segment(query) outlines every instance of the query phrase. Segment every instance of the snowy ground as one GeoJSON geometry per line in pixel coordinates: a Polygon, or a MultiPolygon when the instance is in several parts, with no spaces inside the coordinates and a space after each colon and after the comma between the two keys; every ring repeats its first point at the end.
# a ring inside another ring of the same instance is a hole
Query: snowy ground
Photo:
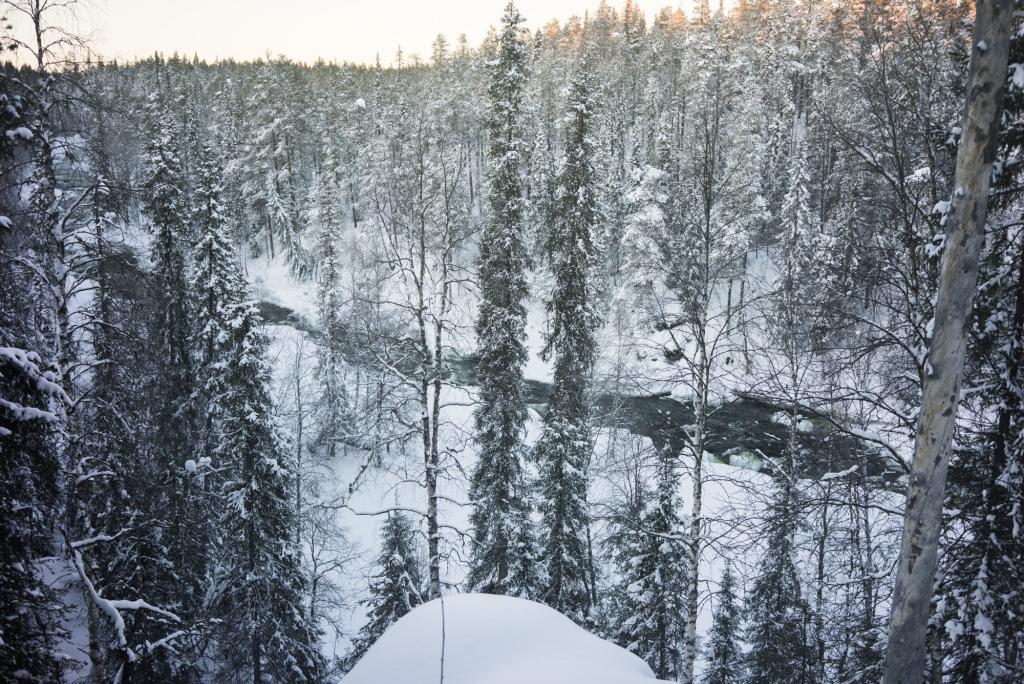
{"type": "MultiPolygon", "coordinates": [[[[348,598],[348,606],[337,615],[338,633],[328,634],[324,649],[328,655],[344,655],[349,639],[366,620],[359,602],[366,594],[384,511],[398,507],[414,514],[426,509],[421,456],[417,444],[411,444],[407,453],[397,448],[387,455],[387,467],[364,469],[368,454],[349,447],[327,465],[329,473],[322,494],[325,502],[337,507],[337,519],[356,553],[337,578],[348,598]]],[[[714,594],[726,556],[742,578],[754,570],[764,550],[757,526],[772,487],[770,478],[752,469],[721,464],[708,455],[705,460],[703,504],[708,545],[701,559],[702,598],[697,634],[706,634],[710,628],[714,594]]],[[[473,468],[476,456],[472,436],[473,388],[448,387],[443,395],[442,439],[446,452],[439,487],[443,546],[442,580],[454,596],[465,576],[468,543],[463,536],[469,531],[466,478],[473,468]]],[[[681,401],[689,395],[677,366],[653,351],[659,342],[655,334],[621,333],[608,324],[601,331],[598,375],[606,377],[625,362],[630,376],[644,379],[633,387],[636,394],[668,392],[681,401]]],[[[653,452],[649,441],[622,430],[603,430],[596,437],[591,497],[596,512],[595,539],[600,539],[604,531],[600,513],[619,499],[628,476],[619,463],[626,453],[653,452]]],[[[258,298],[277,302],[314,321],[313,285],[294,281],[282,264],[264,258],[251,260],[246,268],[258,298]]],[[[528,309],[529,359],[525,373],[528,380],[551,381],[551,365],[539,357],[543,345],[545,277],[533,276],[533,296],[528,309]]],[[[289,368],[296,344],[305,333],[284,325],[270,326],[276,368],[282,371],[289,368]]],[[[721,374],[713,392],[715,400],[725,399],[733,389],[743,389],[748,378],[739,371],[721,374]]],[[[749,262],[750,280],[765,288],[775,275],[768,256],[761,254],[749,262]]],[[[684,512],[690,509],[692,482],[684,471],[679,489],[684,512]]],[[[472,352],[472,330],[451,341],[459,354],[472,352]]],[[[472,299],[467,293],[458,307],[467,322],[472,320],[472,299]]],[[[539,435],[540,419],[534,412],[528,428],[530,443],[539,435]]],[[[433,639],[435,634],[415,636],[413,627],[403,627],[401,638],[433,639]]],[[[465,679],[472,682],[546,681],[525,676],[506,680],[465,679]]],[[[436,606],[424,609],[416,624],[428,621],[436,606]]],[[[464,648],[456,631],[448,635],[453,648],[464,648]]],[[[368,679],[363,676],[348,681],[420,681],[415,679],[368,679]]],[[[716,308],[724,309],[724,295],[718,293],[716,308]]],[[[466,620],[472,620],[472,610],[467,608],[466,620]]],[[[888,502],[898,511],[898,502],[888,502]]]]}
{"type": "Polygon", "coordinates": [[[434,684],[439,681],[452,684],[653,684],[657,682],[649,667],[638,657],[585,631],[551,608],[527,600],[478,594],[465,594],[432,601],[420,606],[393,625],[368,652],[345,679],[345,684],[434,684]]]}
{"type": "MultiPolygon", "coordinates": [[[[549,609],[526,602],[491,597],[459,596],[468,557],[467,477],[477,459],[472,434],[473,388],[453,386],[444,389],[442,418],[443,472],[439,485],[443,547],[442,581],[447,585],[446,683],[501,684],[508,682],[625,684],[653,681],[650,671],[635,657],[588,634],[549,609]],[[530,657],[507,658],[514,653],[530,657]]],[[[335,610],[335,629],[324,636],[327,656],[342,656],[366,618],[359,601],[365,597],[385,510],[399,508],[415,513],[426,508],[422,485],[422,456],[414,443],[405,451],[396,446],[387,454],[385,468],[364,468],[369,454],[355,448],[343,449],[325,466],[321,497],[333,509],[350,545],[343,553],[352,557],[334,577],[348,602],[335,610]]],[[[715,594],[725,557],[730,559],[741,580],[755,568],[764,550],[756,525],[765,507],[772,480],[754,469],[723,464],[708,455],[704,464],[704,516],[709,544],[701,558],[702,598],[697,634],[708,633],[715,594]]],[[[394,627],[347,680],[346,684],[393,681],[407,683],[436,681],[440,632],[440,603],[431,601],[394,627]]],[[[668,392],[681,401],[688,395],[677,366],[654,351],[659,341],[653,333],[635,334],[629,326],[616,331],[610,323],[600,332],[598,375],[606,378],[618,370],[639,380],[625,390],[636,394],[668,392]]],[[[629,484],[628,460],[654,457],[650,441],[620,429],[604,429],[597,434],[590,497],[595,513],[594,539],[600,541],[606,531],[603,517],[629,484]]],[[[256,298],[285,305],[311,323],[315,320],[314,285],[293,280],[282,263],[264,258],[248,260],[246,270],[256,298]]],[[[65,593],[65,626],[72,637],[66,648],[68,658],[83,665],[67,679],[75,682],[88,675],[86,616],[72,565],[55,561],[47,566],[47,581],[65,593]]],[[[288,325],[270,325],[271,360],[286,414],[289,376],[301,345],[309,355],[313,346],[306,333],[288,325]]],[[[533,296],[528,309],[529,358],[526,379],[550,382],[552,365],[540,358],[545,322],[545,276],[533,276],[533,296]]],[[[463,333],[451,341],[457,353],[472,353],[472,297],[464,292],[459,305],[463,333]]],[[[773,267],[764,255],[751,261],[752,280],[771,281],[773,267]]],[[[747,381],[739,373],[725,376],[715,389],[718,400],[747,381]]],[[[684,471],[679,492],[684,512],[690,508],[692,482],[684,471]]],[[[527,434],[530,444],[540,435],[540,417],[532,412],[527,434]]],[[[879,502],[880,509],[900,510],[898,500],[879,502]]],[[[614,575],[600,580],[606,585],[614,582],[614,575]]]]}
{"type": "Polygon", "coordinates": [[[85,681],[90,672],[90,662],[88,646],[88,619],[85,599],[79,575],[72,562],[65,558],[53,557],[43,560],[40,566],[42,570],[41,580],[61,599],[63,610],[61,617],[61,627],[68,637],[61,643],[60,652],[67,665],[64,681],[73,682],[85,681]]]}

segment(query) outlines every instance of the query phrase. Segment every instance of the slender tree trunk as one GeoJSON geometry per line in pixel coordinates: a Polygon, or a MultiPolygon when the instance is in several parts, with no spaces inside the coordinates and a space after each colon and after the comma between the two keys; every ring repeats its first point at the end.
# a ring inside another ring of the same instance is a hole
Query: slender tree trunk
{"type": "Polygon", "coordinates": [[[874,577],[875,569],[872,553],[872,539],[868,509],[868,494],[863,485],[860,490],[860,499],[859,524],[863,525],[862,543],[863,573],[864,579],[862,587],[863,593],[863,623],[866,634],[875,627],[875,581],[874,577]]]}
{"type": "Polygon", "coordinates": [[[358,229],[358,221],[357,198],[353,183],[350,178],[349,184],[350,204],[352,224],[354,229],[358,229]]]}
{"type": "MultiPolygon", "coordinates": [[[[431,598],[440,597],[439,538],[437,496],[437,483],[438,467],[436,451],[432,447],[432,436],[430,400],[430,379],[428,375],[430,366],[425,363],[420,380],[421,425],[425,471],[425,483],[427,503],[426,513],[429,579],[429,593],[431,598]]],[[[425,359],[429,357],[429,351],[424,352],[425,359]]]]}
{"type": "MultiPolygon", "coordinates": [[[[694,431],[693,439],[692,504],[688,546],[687,611],[683,648],[682,681],[688,684],[694,683],[694,670],[697,646],[696,627],[699,599],[699,578],[702,526],[703,455],[704,451],[712,359],[709,354],[709,312],[712,292],[715,284],[711,261],[713,245],[712,230],[712,203],[710,190],[714,174],[712,170],[706,175],[702,253],[702,284],[699,317],[694,335],[697,355],[693,369],[696,379],[694,431]]],[[[717,149],[717,135],[705,138],[705,149],[717,149]]],[[[713,159],[715,154],[709,154],[708,158],[713,159]]]]}
{"type": "MultiPolygon", "coordinates": [[[[302,476],[303,454],[304,411],[302,401],[302,391],[300,379],[300,360],[296,363],[295,376],[295,391],[297,418],[296,425],[296,475],[295,479],[296,541],[297,546],[301,546],[302,518],[302,476]]],[[[301,354],[301,350],[297,350],[296,354],[301,354]]]]}
{"type": "MultiPolygon", "coordinates": [[[[416,316],[421,350],[419,387],[421,410],[421,426],[427,505],[426,515],[428,556],[429,591],[430,598],[437,598],[441,596],[440,577],[439,536],[437,493],[437,482],[439,463],[436,441],[432,418],[437,414],[437,407],[431,408],[431,386],[433,375],[437,372],[435,355],[439,350],[432,352],[427,329],[426,277],[427,273],[426,226],[421,215],[418,230],[417,258],[418,262],[415,277],[417,292],[417,303],[416,316]]],[[[421,200],[422,196],[422,181],[421,177],[421,200]]]]}
{"type": "Polygon", "coordinates": [[[748,254],[744,251],[742,266],[742,274],[740,282],[739,299],[738,305],[740,320],[741,333],[743,344],[743,351],[745,366],[748,373],[750,369],[749,341],[747,331],[745,307],[745,285],[747,276],[748,262],[748,254]]]}
{"type": "MultiPolygon", "coordinates": [[[[250,657],[252,666],[253,684],[262,684],[262,674],[261,653],[262,649],[258,609],[255,604],[256,598],[250,589],[248,600],[250,601],[249,609],[252,631],[250,649],[250,657]]],[[[250,519],[246,525],[246,532],[248,551],[248,581],[252,582],[256,576],[256,540],[255,523],[250,519]]]]}
{"type": "Polygon", "coordinates": [[[688,559],[687,594],[686,598],[687,612],[684,636],[683,653],[682,682],[690,683],[694,682],[694,667],[696,656],[696,627],[699,598],[699,568],[702,520],[702,458],[705,440],[708,391],[708,361],[702,339],[698,344],[698,370],[700,374],[695,409],[695,423],[693,441],[694,461],[692,476],[693,482],[691,517],[688,544],[688,559]]]}
{"type": "Polygon", "coordinates": [[[309,620],[310,624],[316,624],[317,619],[316,608],[318,595],[319,575],[315,568],[311,579],[310,590],[309,613],[309,620]]]}
{"type": "Polygon", "coordinates": [[[267,218],[267,237],[269,246],[269,250],[271,259],[275,259],[275,251],[273,235],[273,228],[272,219],[268,211],[267,218]]]}
{"type": "Polygon", "coordinates": [[[261,651],[261,644],[258,630],[254,628],[251,645],[251,658],[253,665],[253,684],[262,684],[261,651]]]}
{"type": "Polygon", "coordinates": [[[297,240],[300,229],[299,205],[297,199],[295,176],[293,166],[291,140],[286,132],[284,136],[284,141],[286,149],[286,166],[289,180],[288,187],[291,204],[290,220],[292,233],[293,235],[292,240],[297,240]]]}
{"type": "Polygon", "coordinates": [[[943,628],[937,624],[932,624],[928,630],[928,638],[927,636],[929,654],[930,668],[928,672],[928,680],[929,684],[943,684],[943,651],[942,644],[943,628]]]}
{"type": "MultiPolygon", "coordinates": [[[[587,551],[589,586],[589,598],[592,609],[598,605],[597,586],[597,578],[595,558],[593,550],[593,537],[590,517],[588,516],[586,522],[586,535],[587,551]]],[[[589,510],[589,503],[585,497],[586,506],[586,510],[589,510]]]]}
{"type": "Polygon", "coordinates": [[[100,640],[101,620],[95,602],[91,600],[86,600],[87,610],[88,639],[90,663],[90,678],[94,684],[105,684],[104,669],[104,655],[100,640]]]}
{"type": "MultiPolygon", "coordinates": [[[[439,535],[437,493],[437,476],[440,463],[439,435],[442,379],[441,375],[442,353],[441,347],[444,312],[435,325],[435,340],[433,382],[433,400],[431,422],[430,455],[430,467],[433,473],[432,484],[428,493],[430,500],[428,504],[428,531],[433,541],[431,572],[431,587],[432,597],[441,597],[441,588],[439,566],[439,535]]],[[[442,294],[442,311],[448,296],[442,294]]]]}
{"type": "Polygon", "coordinates": [[[825,497],[821,512],[821,531],[817,546],[816,585],[816,601],[814,621],[817,659],[815,663],[816,681],[824,682],[825,664],[824,607],[825,573],[825,564],[829,531],[829,503],[832,488],[830,482],[826,486],[825,497]]]}
{"type": "Polygon", "coordinates": [[[901,551],[889,624],[889,645],[886,656],[883,684],[920,684],[925,668],[925,650],[948,466],[958,404],[965,347],[970,331],[970,314],[976,292],[977,264],[983,239],[992,166],[996,149],[999,116],[1007,72],[1009,37],[1013,4],[1010,0],[978,0],[963,133],[956,164],[955,185],[943,256],[934,321],[934,335],[927,359],[913,465],[908,487],[901,551]]]}
{"type": "Polygon", "coordinates": [[[726,327],[731,319],[733,306],[732,302],[733,300],[733,289],[734,279],[730,277],[728,280],[727,299],[726,314],[726,327]]]}

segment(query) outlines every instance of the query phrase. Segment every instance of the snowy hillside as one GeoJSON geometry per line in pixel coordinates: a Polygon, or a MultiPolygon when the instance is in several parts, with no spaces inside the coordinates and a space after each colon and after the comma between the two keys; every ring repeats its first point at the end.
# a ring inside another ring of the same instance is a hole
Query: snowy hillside
{"type": "Polygon", "coordinates": [[[465,684],[652,684],[658,681],[642,660],[618,647],[591,635],[568,619],[544,605],[521,599],[479,594],[464,594],[431,601],[417,608],[395,623],[368,652],[344,680],[345,684],[465,684]]]}
{"type": "MultiPolygon", "coordinates": [[[[1024,18],[1020,2],[764,0],[658,8],[633,0],[547,21],[544,0],[476,2],[472,14],[447,3],[389,0],[390,23],[376,27],[337,2],[336,46],[382,31],[376,63],[298,62],[276,52],[284,23],[324,28],[328,12],[313,0],[221,13],[200,1],[197,26],[218,37],[218,59],[184,58],[193,36],[165,36],[184,52],[154,55],[153,20],[135,33],[145,50],[127,61],[96,53],[85,33],[88,0],[0,0],[0,682],[152,684],[861,684],[900,682],[1015,684],[1024,680],[1024,114],[1024,18]],[[417,31],[479,23],[456,40],[436,34],[427,53],[385,52],[410,17],[417,31]],[[231,52],[274,13],[255,60],[231,52]]],[[[130,2],[136,21],[160,4],[130,2]]]]}
{"type": "MultiPolygon", "coordinates": [[[[397,449],[386,464],[376,464],[367,452],[351,447],[324,465],[328,476],[322,486],[321,503],[336,507],[337,522],[352,546],[342,551],[347,559],[335,579],[344,586],[348,605],[336,615],[338,633],[327,635],[326,653],[341,656],[366,619],[361,603],[367,598],[368,578],[373,574],[380,530],[390,510],[412,512],[414,520],[422,520],[425,494],[419,481],[422,464],[414,447],[409,454],[397,449]]],[[[702,555],[700,573],[711,585],[709,600],[702,601],[696,627],[701,634],[711,630],[715,585],[727,559],[744,575],[753,574],[765,550],[765,538],[759,534],[769,509],[772,478],[760,472],[761,460],[735,457],[731,466],[706,453],[703,477],[703,504],[707,536],[717,542],[702,555]]],[[[443,525],[443,582],[455,591],[464,583],[469,542],[465,534],[470,528],[466,477],[476,465],[476,445],[467,437],[472,431],[472,409],[477,399],[475,386],[454,384],[445,388],[442,399],[441,428],[457,465],[441,483],[440,519],[443,525]]],[[[650,438],[635,433],[651,430],[638,415],[633,429],[606,427],[597,432],[590,496],[596,511],[610,511],[620,499],[638,455],[652,469],[655,450],[650,438]]],[[[247,264],[257,291],[269,301],[283,305],[292,312],[310,312],[314,306],[307,289],[288,275],[285,266],[261,258],[247,264]]],[[[302,329],[310,325],[308,313],[298,328],[289,323],[271,325],[280,394],[287,397],[289,377],[299,343],[313,344],[302,329]]],[[[530,380],[550,384],[550,366],[540,359],[540,335],[545,321],[544,304],[540,296],[529,300],[530,380]]],[[[651,394],[666,387],[680,387],[678,367],[653,356],[636,376],[650,378],[651,394]]],[[[878,538],[893,535],[891,512],[902,506],[900,496],[882,494],[870,516],[870,527],[878,538]]],[[[682,510],[691,508],[693,483],[688,468],[681,471],[677,493],[682,510]]],[[[600,333],[609,341],[601,358],[603,374],[614,370],[615,333],[606,326],[600,333]]],[[[843,478],[857,471],[855,466],[845,472],[826,473],[820,482],[806,482],[807,488],[842,486],[843,478]]],[[[809,568],[813,564],[811,536],[801,534],[802,564],[809,568]]],[[[540,432],[540,416],[534,411],[528,424],[527,445],[534,444],[540,432]]],[[[596,514],[594,533],[599,540],[611,532],[610,518],[596,514]]],[[[756,261],[758,269],[770,268],[770,260],[764,257],[756,261]]],[[[470,299],[461,303],[463,310],[472,311],[475,303],[470,299]]],[[[733,376],[733,388],[743,387],[743,377],[733,376]]],[[[603,579],[609,586],[618,581],[614,573],[603,579]]],[[[656,343],[641,338],[633,343],[648,346],[656,343]]],[[[721,388],[720,401],[728,397],[728,388],[721,388]]],[[[698,673],[705,667],[702,659],[697,664],[698,673]]]]}

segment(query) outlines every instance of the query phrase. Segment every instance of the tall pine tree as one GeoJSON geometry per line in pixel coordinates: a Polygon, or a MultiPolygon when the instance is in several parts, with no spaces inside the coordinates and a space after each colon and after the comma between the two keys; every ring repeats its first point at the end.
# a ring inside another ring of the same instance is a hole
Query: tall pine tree
{"type": "MultiPolygon", "coordinates": [[[[60,681],[64,667],[56,642],[61,635],[53,591],[40,577],[39,558],[52,552],[46,521],[56,503],[59,459],[51,434],[60,423],[58,405],[66,396],[51,372],[43,369],[39,355],[9,345],[6,316],[0,317],[0,399],[0,562],[0,675],[6,681],[48,682],[60,681]]],[[[0,292],[9,292],[8,274],[0,274],[0,292]]]]}
{"type": "MultiPolygon", "coordinates": [[[[191,223],[186,204],[185,181],[177,150],[177,126],[163,92],[154,96],[150,104],[149,136],[144,149],[144,210],[151,224],[151,295],[153,303],[148,333],[152,366],[145,391],[150,398],[145,443],[149,458],[142,458],[133,475],[136,482],[144,481],[151,494],[141,498],[139,514],[148,523],[134,541],[138,562],[128,564],[125,584],[135,592],[144,586],[150,602],[172,610],[181,609],[190,592],[182,587],[198,590],[194,569],[196,547],[191,543],[195,520],[202,520],[202,509],[187,493],[190,485],[185,463],[194,457],[195,436],[194,413],[190,404],[194,374],[190,342],[191,324],[191,295],[188,280],[188,259],[191,223]]],[[[171,680],[172,663],[157,658],[138,664],[126,657],[124,666],[138,676],[171,680]]],[[[132,630],[140,641],[157,642],[168,631],[159,616],[150,621],[139,615],[132,630]]],[[[157,656],[169,655],[164,649],[157,656]]]]}
{"type": "Polygon", "coordinates": [[[317,371],[321,391],[317,415],[319,428],[316,444],[327,449],[328,456],[333,459],[339,441],[345,438],[349,413],[349,401],[345,381],[345,362],[342,352],[341,286],[340,217],[337,206],[341,196],[338,163],[334,144],[329,141],[325,154],[316,194],[316,213],[317,303],[322,333],[317,346],[317,371]]]}
{"type": "MultiPolygon", "coordinates": [[[[222,172],[213,146],[208,141],[201,146],[194,195],[195,205],[193,215],[198,239],[194,251],[191,285],[194,301],[195,330],[193,340],[198,363],[202,367],[207,367],[214,363],[217,352],[227,331],[226,319],[227,311],[240,301],[244,286],[236,255],[229,238],[229,225],[222,197],[222,172]]],[[[221,390],[213,390],[215,396],[221,390]]]]}
{"type": "Polygon", "coordinates": [[[570,86],[567,107],[564,159],[558,177],[554,224],[546,245],[555,281],[549,308],[550,319],[544,354],[555,357],[553,382],[541,436],[534,450],[540,469],[540,509],[542,514],[543,560],[547,575],[542,599],[551,606],[582,623],[592,603],[594,588],[589,574],[587,476],[592,448],[590,425],[590,383],[596,352],[595,331],[598,320],[591,274],[596,262],[594,232],[597,220],[597,198],[591,134],[592,103],[587,63],[584,59],[570,86]]]}
{"type": "MultiPolygon", "coordinates": [[[[63,419],[61,406],[68,398],[51,365],[40,356],[51,350],[47,334],[32,323],[45,317],[39,314],[46,284],[37,282],[32,272],[6,256],[36,231],[17,220],[22,206],[14,192],[0,192],[0,249],[6,254],[0,261],[0,325],[0,617],[0,680],[42,682],[60,681],[65,666],[53,643],[60,635],[54,600],[39,571],[38,558],[52,555],[50,516],[57,500],[60,453],[56,438],[63,419]]],[[[9,188],[13,175],[6,170],[17,168],[15,161],[28,150],[33,133],[28,129],[30,100],[15,87],[15,80],[4,71],[0,76],[0,180],[9,188]]],[[[38,239],[28,238],[29,250],[35,247],[38,239]]],[[[0,34],[0,44],[6,47],[7,34],[0,34]]]]}
{"type": "Polygon", "coordinates": [[[772,304],[776,314],[769,326],[785,364],[776,379],[787,402],[793,409],[788,417],[789,429],[784,462],[779,464],[774,475],[774,490],[767,514],[767,549],[746,601],[746,641],[752,646],[747,658],[747,683],[754,684],[782,681],[806,682],[810,652],[807,646],[806,624],[808,607],[803,599],[795,562],[795,536],[799,522],[797,469],[800,447],[797,438],[797,427],[800,417],[795,408],[800,400],[807,342],[805,313],[810,283],[802,282],[801,275],[812,257],[815,233],[810,203],[808,166],[803,119],[798,117],[794,129],[790,168],[790,186],[783,202],[781,220],[782,274],[772,304]]]}
{"type": "Polygon", "coordinates": [[[480,405],[475,414],[479,458],[471,480],[470,494],[474,504],[471,520],[475,542],[468,581],[471,588],[491,593],[531,596],[537,589],[534,548],[529,519],[530,506],[523,475],[525,408],[523,393],[523,368],[527,359],[525,299],[528,293],[526,270],[528,263],[522,175],[523,157],[527,149],[523,119],[523,90],[527,77],[527,52],[521,36],[523,19],[511,1],[506,7],[488,94],[490,102],[486,125],[489,136],[488,214],[480,244],[479,277],[481,300],[476,327],[479,344],[480,405]]]}
{"type": "Polygon", "coordinates": [[[270,372],[265,358],[268,342],[261,328],[261,320],[253,302],[243,302],[232,307],[227,318],[230,334],[227,338],[225,388],[222,437],[214,455],[228,472],[224,488],[224,513],[220,523],[219,559],[214,596],[215,608],[220,618],[219,646],[224,672],[240,672],[255,684],[265,681],[320,682],[326,669],[319,643],[319,633],[308,615],[306,601],[307,583],[294,537],[296,512],[290,498],[292,475],[275,421],[269,392],[270,372]]]}
{"type": "Polygon", "coordinates": [[[244,284],[237,257],[228,237],[229,226],[222,198],[222,170],[214,146],[204,141],[197,153],[193,194],[193,217],[197,238],[194,250],[191,280],[192,310],[192,346],[196,377],[192,400],[193,409],[199,418],[197,448],[186,465],[182,496],[186,507],[185,533],[180,556],[187,572],[181,583],[181,589],[190,602],[201,599],[206,585],[213,534],[210,518],[218,516],[215,496],[216,476],[222,464],[213,462],[222,437],[224,415],[229,393],[228,383],[230,323],[229,319],[242,297],[244,284]]]}

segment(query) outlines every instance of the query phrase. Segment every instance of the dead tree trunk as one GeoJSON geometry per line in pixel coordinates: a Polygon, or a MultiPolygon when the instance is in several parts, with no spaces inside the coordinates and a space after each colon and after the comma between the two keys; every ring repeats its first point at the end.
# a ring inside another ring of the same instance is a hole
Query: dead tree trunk
{"type": "Polygon", "coordinates": [[[925,669],[925,649],[950,451],[958,405],[962,370],[976,288],[978,259],[983,240],[992,167],[996,149],[998,125],[1007,70],[1012,0],[978,0],[962,137],[956,163],[955,184],[943,256],[934,322],[934,333],[927,359],[913,465],[908,487],[901,551],[889,624],[889,641],[882,684],[920,684],[925,669]]]}

